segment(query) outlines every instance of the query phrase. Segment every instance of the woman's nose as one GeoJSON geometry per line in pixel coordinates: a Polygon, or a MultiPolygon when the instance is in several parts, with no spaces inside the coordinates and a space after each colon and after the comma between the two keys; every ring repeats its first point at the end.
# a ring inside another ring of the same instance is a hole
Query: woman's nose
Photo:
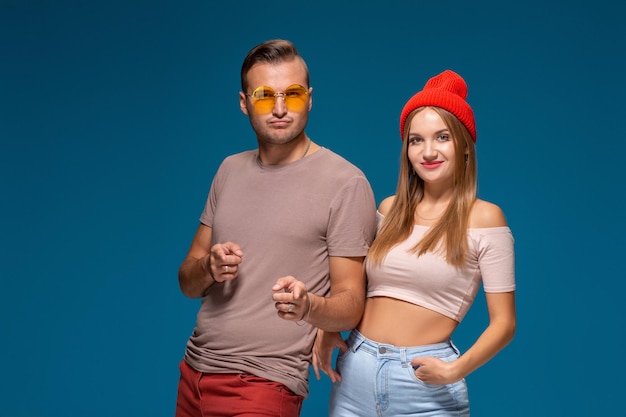
{"type": "Polygon", "coordinates": [[[423,157],[426,159],[434,159],[437,155],[437,153],[436,144],[431,141],[426,141],[424,142],[423,153],[423,157]]]}

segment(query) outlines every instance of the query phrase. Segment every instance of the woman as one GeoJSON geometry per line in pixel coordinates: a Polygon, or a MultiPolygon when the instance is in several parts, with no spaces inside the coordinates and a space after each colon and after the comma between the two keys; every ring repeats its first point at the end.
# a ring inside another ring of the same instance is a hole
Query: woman
{"type": "Polygon", "coordinates": [[[314,349],[313,366],[318,380],[320,368],[333,382],[330,404],[330,416],[469,416],[469,403],[465,377],[491,359],[512,340],[516,327],[514,257],[513,238],[502,211],[497,205],[476,198],[477,179],[475,149],[476,133],[473,112],[466,100],[467,88],[465,81],[453,71],[447,70],[427,81],[426,86],[408,101],[401,112],[400,130],[403,141],[400,171],[396,194],[383,200],[378,209],[379,231],[366,259],[368,283],[365,311],[359,325],[344,342],[339,334],[319,331],[314,349]],[[451,340],[451,335],[472,305],[481,283],[486,294],[489,324],[471,347],[462,356],[451,340]],[[340,347],[336,370],[331,365],[332,349],[340,347]]]}

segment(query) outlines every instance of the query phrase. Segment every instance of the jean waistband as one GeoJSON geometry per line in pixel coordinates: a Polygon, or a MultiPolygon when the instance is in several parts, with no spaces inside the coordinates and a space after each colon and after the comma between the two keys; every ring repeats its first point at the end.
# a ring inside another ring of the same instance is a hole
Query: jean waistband
{"type": "Polygon", "coordinates": [[[404,363],[415,357],[431,356],[434,357],[444,357],[454,353],[460,356],[460,352],[450,339],[444,342],[418,346],[409,346],[403,347],[380,343],[374,341],[363,336],[357,329],[351,331],[347,341],[349,348],[353,351],[361,350],[379,358],[385,358],[391,360],[398,360],[404,363]]]}

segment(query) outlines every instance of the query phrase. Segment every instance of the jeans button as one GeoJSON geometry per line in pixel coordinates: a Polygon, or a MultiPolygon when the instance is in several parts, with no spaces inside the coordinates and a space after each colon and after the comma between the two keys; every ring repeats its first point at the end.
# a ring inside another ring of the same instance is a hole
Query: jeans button
{"type": "Polygon", "coordinates": [[[384,347],[379,347],[379,353],[382,354],[386,353],[386,348],[384,347]]]}

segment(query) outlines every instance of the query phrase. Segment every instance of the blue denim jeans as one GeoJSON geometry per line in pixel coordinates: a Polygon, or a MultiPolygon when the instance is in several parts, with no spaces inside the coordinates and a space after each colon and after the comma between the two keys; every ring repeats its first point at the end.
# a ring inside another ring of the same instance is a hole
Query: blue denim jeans
{"type": "Polygon", "coordinates": [[[465,379],[448,385],[433,385],[422,382],[415,376],[411,361],[414,357],[435,357],[448,362],[456,360],[461,354],[451,341],[442,343],[413,347],[397,347],[392,345],[380,344],[366,338],[354,329],[350,334],[347,341],[349,348],[345,353],[340,353],[337,359],[337,369],[343,380],[333,384],[331,393],[329,417],[344,417],[353,416],[357,417],[426,416],[460,416],[469,417],[469,402],[465,379]]]}

